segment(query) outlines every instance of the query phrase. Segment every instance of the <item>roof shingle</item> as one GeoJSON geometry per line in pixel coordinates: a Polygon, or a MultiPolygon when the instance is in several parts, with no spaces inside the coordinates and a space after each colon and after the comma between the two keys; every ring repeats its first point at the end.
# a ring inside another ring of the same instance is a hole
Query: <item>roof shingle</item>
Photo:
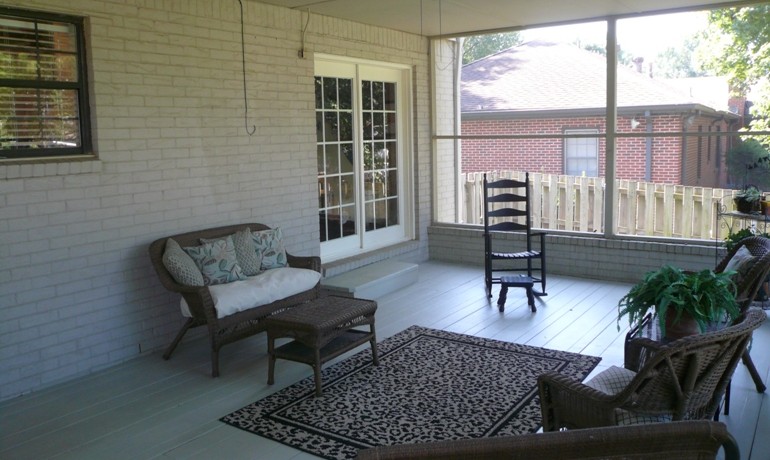
{"type": "MultiPolygon", "coordinates": [[[[596,53],[581,49],[574,45],[533,41],[516,46],[466,65],[462,68],[462,112],[521,111],[604,108],[606,104],[606,61],[604,57],[596,53]]],[[[656,80],[629,68],[618,67],[618,107],[688,105],[700,103],[683,91],[670,86],[663,80],[656,80]]]]}

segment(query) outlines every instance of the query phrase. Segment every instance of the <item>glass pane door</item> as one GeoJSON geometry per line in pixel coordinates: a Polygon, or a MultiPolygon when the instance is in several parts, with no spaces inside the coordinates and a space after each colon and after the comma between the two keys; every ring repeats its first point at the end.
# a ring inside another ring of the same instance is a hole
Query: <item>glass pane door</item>
{"type": "Polygon", "coordinates": [[[356,234],[356,225],[357,215],[355,198],[356,192],[354,146],[352,78],[316,77],[316,105],[318,184],[320,236],[322,242],[356,234]]]}
{"type": "Polygon", "coordinates": [[[363,118],[364,186],[365,230],[370,231],[385,228],[399,224],[398,163],[396,94],[396,83],[364,80],[362,84],[363,118]]]}
{"type": "Polygon", "coordinates": [[[316,62],[316,75],[315,79],[317,140],[318,189],[321,256],[326,261],[350,256],[407,240],[407,213],[411,211],[404,196],[410,189],[404,174],[409,157],[404,151],[405,141],[408,98],[405,69],[324,60],[316,62]]]}

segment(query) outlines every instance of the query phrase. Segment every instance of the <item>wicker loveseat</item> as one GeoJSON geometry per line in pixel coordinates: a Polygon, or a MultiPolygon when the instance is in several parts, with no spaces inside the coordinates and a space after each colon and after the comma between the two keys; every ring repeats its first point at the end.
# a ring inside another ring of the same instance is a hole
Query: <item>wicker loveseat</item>
{"type": "Polygon", "coordinates": [[[172,353],[188,330],[200,326],[207,326],[211,350],[212,376],[219,376],[218,351],[225,345],[264,331],[264,319],[271,315],[302,303],[320,297],[321,260],[316,256],[293,256],[281,248],[281,267],[271,270],[262,270],[254,276],[242,277],[237,281],[212,285],[192,285],[180,283],[178,274],[169,270],[164,260],[168,245],[178,248],[189,248],[201,245],[202,241],[213,241],[237,234],[247,232],[256,234],[269,231],[280,231],[259,223],[246,223],[205,229],[173,235],[158,239],[149,245],[149,256],[163,286],[170,291],[181,294],[181,310],[186,319],[178,333],[163,355],[163,359],[169,359],[172,353]],[[222,303],[234,296],[222,294],[239,290],[238,298],[241,305],[236,308],[222,303]]]}

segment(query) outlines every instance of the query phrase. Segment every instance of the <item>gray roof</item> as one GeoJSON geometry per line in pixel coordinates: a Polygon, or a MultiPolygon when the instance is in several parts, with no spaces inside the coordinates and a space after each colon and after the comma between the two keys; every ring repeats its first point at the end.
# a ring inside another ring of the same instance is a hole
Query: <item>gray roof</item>
{"type": "MultiPolygon", "coordinates": [[[[603,109],[606,105],[606,60],[603,56],[570,44],[560,44],[535,41],[516,46],[466,65],[462,68],[462,112],[516,112],[575,109],[603,109]]],[[[627,67],[618,67],[618,107],[690,106],[703,104],[681,89],[668,84],[665,80],[654,79],[627,67]]]]}

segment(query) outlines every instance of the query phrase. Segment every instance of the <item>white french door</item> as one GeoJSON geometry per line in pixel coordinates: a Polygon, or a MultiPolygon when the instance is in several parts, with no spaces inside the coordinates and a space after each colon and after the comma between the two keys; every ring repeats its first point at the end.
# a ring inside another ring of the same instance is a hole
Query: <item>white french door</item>
{"type": "Polygon", "coordinates": [[[406,174],[409,157],[405,152],[408,114],[408,73],[402,68],[320,58],[315,63],[315,89],[317,136],[318,192],[321,254],[324,261],[338,259],[399,242],[409,238],[408,226],[410,209],[408,197],[410,189],[406,174]]]}

